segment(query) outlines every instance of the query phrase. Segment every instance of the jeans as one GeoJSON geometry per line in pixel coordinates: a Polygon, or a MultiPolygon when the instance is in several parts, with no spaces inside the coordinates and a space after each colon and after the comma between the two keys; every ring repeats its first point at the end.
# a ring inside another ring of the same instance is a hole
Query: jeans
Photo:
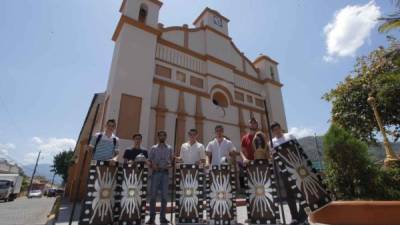
{"type": "Polygon", "coordinates": [[[150,219],[154,221],[156,214],[156,203],[158,191],[159,189],[161,193],[161,205],[160,216],[160,220],[166,219],[165,213],[167,204],[168,185],[169,181],[169,175],[167,171],[162,171],[164,172],[153,172],[152,176],[151,177],[150,198],[150,219]]]}

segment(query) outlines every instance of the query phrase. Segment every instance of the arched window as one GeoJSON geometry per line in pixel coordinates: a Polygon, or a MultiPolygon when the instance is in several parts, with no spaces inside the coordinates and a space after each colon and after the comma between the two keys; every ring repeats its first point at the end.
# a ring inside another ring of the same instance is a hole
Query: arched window
{"type": "Polygon", "coordinates": [[[148,10],[147,5],[143,4],[140,6],[139,15],[139,22],[145,23],[146,21],[147,16],[148,14],[148,10]]]}
{"type": "Polygon", "coordinates": [[[219,92],[215,92],[212,97],[212,101],[214,105],[222,107],[228,107],[228,100],[223,93],[219,92]]]}

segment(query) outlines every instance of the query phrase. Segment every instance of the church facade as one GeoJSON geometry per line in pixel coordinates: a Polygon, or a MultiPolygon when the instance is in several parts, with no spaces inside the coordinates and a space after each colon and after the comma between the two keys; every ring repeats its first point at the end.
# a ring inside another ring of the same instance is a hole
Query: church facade
{"type": "MultiPolygon", "coordinates": [[[[194,27],[184,26],[163,27],[158,18],[163,3],[157,0],[123,0],[120,10],[121,16],[112,38],[115,43],[115,47],[106,92],[95,95],[82,129],[75,152],[76,158],[81,158],[84,147],[93,132],[101,131],[106,119],[116,119],[117,123],[116,135],[120,138],[120,150],[124,149],[132,144],[131,136],[136,133],[143,134],[143,147],[149,147],[155,143],[157,131],[164,130],[168,133],[167,142],[172,145],[176,136],[176,146],[180,146],[187,138],[187,131],[195,127],[199,132],[201,141],[205,144],[213,138],[215,125],[224,125],[226,135],[239,149],[241,136],[246,132],[246,124],[251,117],[255,117],[260,123],[262,130],[268,131],[264,109],[264,98],[270,115],[270,120],[279,122],[286,131],[287,129],[281,89],[283,85],[280,80],[276,61],[264,54],[252,61],[237,48],[229,34],[229,19],[212,9],[206,8],[193,22],[194,27]]],[[[70,168],[72,174],[77,174],[77,168],[81,161],[70,168]]],[[[71,191],[76,178],[71,176],[68,187],[71,191]]]]}
{"type": "Polygon", "coordinates": [[[224,125],[226,135],[238,146],[248,120],[252,115],[265,126],[263,95],[267,98],[268,107],[271,111],[271,121],[280,122],[286,129],[286,123],[278,71],[277,62],[264,55],[251,62],[237,47],[230,37],[228,28],[229,20],[213,9],[206,8],[193,22],[194,28],[190,28],[186,25],[179,27],[164,27],[159,23],[158,16],[162,3],[158,1],[142,0],[124,0],[121,9],[122,15],[113,37],[115,48],[105,99],[105,119],[116,118],[118,125],[116,133],[124,145],[130,144],[131,136],[135,133],[143,134],[144,146],[154,145],[156,130],[167,130],[169,144],[174,142],[175,122],[177,123],[177,143],[181,144],[186,138],[187,129],[195,128],[199,130],[202,141],[207,142],[213,138],[215,125],[220,124],[224,125]]]}

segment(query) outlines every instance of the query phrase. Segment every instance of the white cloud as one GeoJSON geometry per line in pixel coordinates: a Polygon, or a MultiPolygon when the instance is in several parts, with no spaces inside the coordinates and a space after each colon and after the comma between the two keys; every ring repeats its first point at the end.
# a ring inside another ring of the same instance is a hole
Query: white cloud
{"type": "Polygon", "coordinates": [[[314,131],[312,129],[308,128],[303,128],[294,127],[290,128],[288,133],[294,135],[297,139],[309,136],[313,136],[314,135],[314,131]]]}
{"type": "Polygon", "coordinates": [[[42,139],[38,137],[34,137],[30,140],[32,140],[32,142],[36,143],[34,144],[39,144],[39,145],[43,143],[42,139]]]}
{"type": "Polygon", "coordinates": [[[0,158],[8,158],[9,152],[10,151],[15,149],[17,147],[14,144],[10,143],[8,143],[4,144],[0,143],[0,158]]]}
{"type": "Polygon", "coordinates": [[[324,33],[326,38],[327,52],[323,59],[328,62],[336,61],[338,57],[354,56],[357,50],[364,44],[365,40],[369,37],[372,30],[378,22],[377,20],[381,15],[380,8],[376,5],[374,1],[371,1],[364,5],[348,5],[335,13],[333,20],[324,27],[324,33]]]}
{"type": "Polygon", "coordinates": [[[66,150],[73,149],[76,143],[77,142],[73,139],[67,138],[55,138],[43,139],[38,137],[34,137],[30,140],[35,144],[37,150],[33,152],[30,152],[24,155],[24,157],[22,161],[23,164],[30,164],[35,163],[37,156],[38,152],[41,151],[41,155],[40,160],[41,163],[52,163],[54,155],[64,150],[66,150]]]}

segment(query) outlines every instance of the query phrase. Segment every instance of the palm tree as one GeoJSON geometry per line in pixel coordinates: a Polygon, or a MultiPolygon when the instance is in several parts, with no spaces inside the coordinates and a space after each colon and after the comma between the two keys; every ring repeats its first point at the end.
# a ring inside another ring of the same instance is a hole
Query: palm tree
{"type": "Polygon", "coordinates": [[[381,32],[387,32],[391,30],[396,28],[400,28],[400,0],[392,0],[392,1],[396,8],[395,12],[385,17],[380,17],[379,20],[384,22],[379,26],[378,31],[381,32]]]}

